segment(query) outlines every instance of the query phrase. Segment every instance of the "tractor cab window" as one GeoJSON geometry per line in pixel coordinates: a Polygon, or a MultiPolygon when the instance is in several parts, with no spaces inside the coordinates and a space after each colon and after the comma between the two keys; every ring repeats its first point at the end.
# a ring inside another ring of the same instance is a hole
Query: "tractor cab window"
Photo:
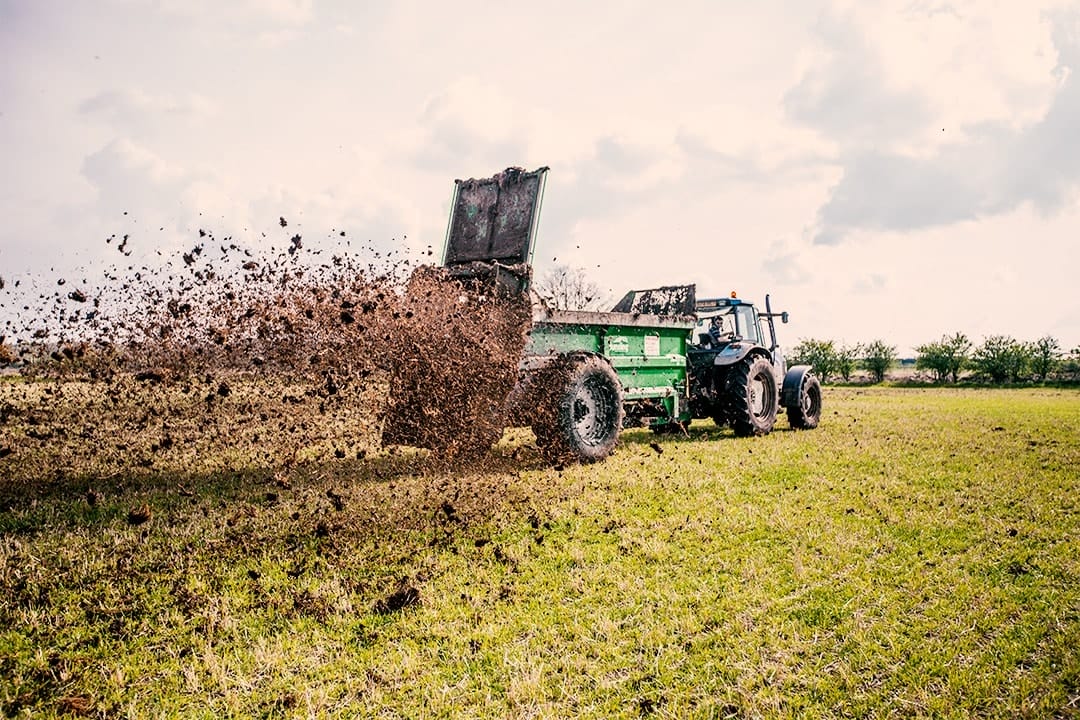
{"type": "Polygon", "coordinates": [[[761,335],[756,314],[752,305],[735,305],[705,316],[700,316],[694,332],[694,339],[699,346],[714,347],[736,340],[741,340],[761,345],[761,335]]]}
{"type": "Polygon", "coordinates": [[[694,333],[698,344],[704,346],[713,346],[733,340],[736,336],[736,321],[735,316],[731,309],[725,309],[719,313],[699,318],[694,333]]]}
{"type": "Polygon", "coordinates": [[[737,328],[736,335],[742,339],[755,344],[760,344],[761,342],[756,314],[753,307],[749,305],[740,305],[735,307],[735,316],[737,328]]]}

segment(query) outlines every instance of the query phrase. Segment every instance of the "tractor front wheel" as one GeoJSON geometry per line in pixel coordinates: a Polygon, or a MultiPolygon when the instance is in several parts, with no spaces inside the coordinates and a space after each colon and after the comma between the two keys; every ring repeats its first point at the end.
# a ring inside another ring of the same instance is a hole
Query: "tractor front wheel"
{"type": "Polygon", "coordinates": [[[727,414],[736,435],[742,437],[768,434],[776,423],[779,401],[778,387],[771,363],[765,358],[751,355],[728,371],[726,383],[727,414]]]}
{"type": "Polygon", "coordinates": [[[808,372],[802,379],[798,392],[797,405],[787,407],[786,412],[791,427],[798,429],[812,429],[817,427],[820,421],[822,409],[822,395],[820,383],[817,377],[808,372]]]}
{"type": "Polygon", "coordinates": [[[538,414],[532,425],[539,446],[546,456],[555,461],[572,460],[592,462],[606,458],[612,451],[617,441],[624,415],[621,385],[611,365],[598,356],[577,356],[558,361],[545,371],[537,384],[538,414]]]}

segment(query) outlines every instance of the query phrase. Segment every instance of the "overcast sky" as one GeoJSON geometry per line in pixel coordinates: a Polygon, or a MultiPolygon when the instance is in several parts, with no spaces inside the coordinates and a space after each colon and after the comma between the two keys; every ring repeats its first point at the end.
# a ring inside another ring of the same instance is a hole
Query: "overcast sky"
{"type": "Polygon", "coordinates": [[[696,282],[701,296],[737,292],[791,311],[785,344],[812,337],[851,343],[883,338],[909,355],[913,346],[960,330],[977,342],[994,333],[1030,340],[1053,334],[1067,350],[1080,345],[1080,2],[900,0],[896,2],[489,2],[266,0],[0,0],[0,278],[42,278],[119,261],[140,262],[192,246],[200,228],[250,244],[281,242],[280,215],[311,247],[348,239],[422,252],[443,242],[453,179],[490,175],[508,166],[550,167],[536,254],[540,272],[556,262],[582,268],[616,299],[627,289],[696,282]],[[111,234],[130,234],[131,258],[117,257],[111,234]]]}

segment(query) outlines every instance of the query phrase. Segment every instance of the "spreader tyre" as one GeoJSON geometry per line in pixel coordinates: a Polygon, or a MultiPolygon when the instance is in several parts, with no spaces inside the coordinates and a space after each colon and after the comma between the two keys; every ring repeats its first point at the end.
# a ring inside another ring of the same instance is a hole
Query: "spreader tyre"
{"type": "Polygon", "coordinates": [[[533,423],[533,429],[539,446],[546,456],[555,461],[570,460],[593,462],[607,457],[615,447],[624,417],[622,390],[616,374],[608,362],[598,356],[577,356],[559,361],[546,371],[537,388],[541,393],[550,392],[549,398],[555,400],[550,411],[540,413],[533,423]]]}

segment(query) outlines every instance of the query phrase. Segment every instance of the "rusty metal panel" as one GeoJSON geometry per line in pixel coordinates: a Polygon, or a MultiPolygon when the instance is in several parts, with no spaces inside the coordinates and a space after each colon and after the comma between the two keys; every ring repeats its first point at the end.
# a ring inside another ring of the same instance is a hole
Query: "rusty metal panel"
{"type": "Polygon", "coordinates": [[[547,168],[527,172],[520,168],[510,168],[490,178],[462,180],[455,180],[455,189],[442,264],[450,266],[479,261],[509,264],[526,263],[530,261],[547,168]]]}
{"type": "Polygon", "coordinates": [[[695,301],[696,289],[695,285],[686,285],[682,286],[672,286],[643,290],[636,290],[628,292],[613,309],[613,312],[649,314],[650,315],[693,315],[695,311],[695,301]]]}

